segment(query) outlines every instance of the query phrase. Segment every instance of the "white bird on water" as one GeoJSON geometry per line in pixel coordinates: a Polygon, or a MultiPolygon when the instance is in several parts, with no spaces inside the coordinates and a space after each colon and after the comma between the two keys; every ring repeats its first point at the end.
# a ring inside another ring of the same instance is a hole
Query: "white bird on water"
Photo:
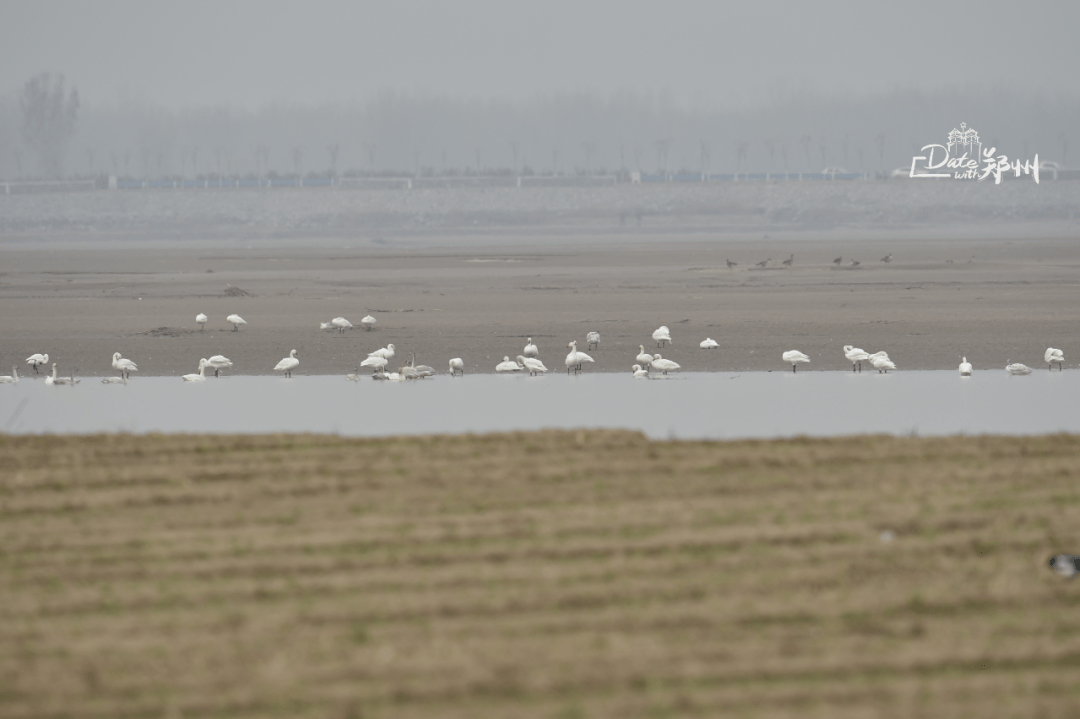
{"type": "Polygon", "coordinates": [[[662,343],[672,343],[672,340],[670,336],[670,331],[667,326],[662,326],[654,331],[652,335],[653,340],[657,342],[657,346],[661,347],[665,345],[662,343]]]}
{"type": "Polygon", "coordinates": [[[358,366],[354,371],[354,373],[348,374],[345,377],[346,380],[349,381],[359,382],[361,378],[358,366]]]}
{"type": "Polygon", "coordinates": [[[809,363],[810,359],[807,355],[797,350],[791,350],[783,353],[782,358],[783,360],[792,364],[793,372],[796,372],[797,364],[802,363],[809,363]]]}
{"type": "Polygon", "coordinates": [[[232,360],[222,355],[214,355],[207,360],[208,366],[214,369],[214,376],[218,378],[220,369],[227,369],[233,366],[232,360]]]}
{"type": "Polygon", "coordinates": [[[521,371],[524,367],[516,362],[510,360],[508,356],[504,356],[503,361],[496,366],[496,372],[500,372],[500,373],[521,371]]]}
{"type": "Polygon", "coordinates": [[[366,330],[371,331],[372,327],[377,321],[373,316],[367,315],[359,322],[366,330]]]}
{"type": "Polygon", "coordinates": [[[1021,363],[1009,363],[1005,369],[1011,375],[1027,375],[1032,373],[1032,369],[1021,363]]]}
{"type": "Polygon", "coordinates": [[[1064,359],[1063,352],[1061,349],[1048,348],[1045,353],[1044,358],[1051,370],[1052,370],[1052,364],[1056,362],[1059,364],[1059,371],[1062,371],[1064,359]]]}
{"type": "Polygon", "coordinates": [[[195,321],[200,325],[200,332],[205,328],[205,324],[209,321],[207,315],[203,313],[200,313],[196,315],[195,321]]]}
{"type": "Polygon", "coordinates": [[[853,372],[857,370],[861,373],[861,361],[870,361],[870,355],[863,350],[850,345],[847,345],[843,347],[845,356],[853,365],[853,372]]]}
{"type": "Polygon", "coordinates": [[[353,324],[343,317],[337,317],[330,321],[332,325],[339,330],[339,334],[343,334],[345,330],[353,328],[353,324]]]}
{"type": "Polygon", "coordinates": [[[274,367],[274,371],[283,371],[286,378],[291,378],[291,373],[300,363],[297,357],[297,349],[292,349],[289,356],[283,359],[274,367]]]}
{"type": "Polygon", "coordinates": [[[232,324],[234,331],[238,331],[239,325],[245,325],[247,324],[245,320],[237,314],[231,314],[226,318],[228,322],[232,324]]]}
{"type": "Polygon", "coordinates": [[[104,384],[122,384],[127,385],[128,381],[126,377],[120,377],[111,376],[102,378],[101,383],[104,384]]]}
{"type": "Polygon", "coordinates": [[[526,369],[530,372],[530,376],[537,374],[543,374],[549,371],[540,359],[532,357],[526,357],[519,355],[516,360],[526,369]]]}
{"type": "Polygon", "coordinates": [[[31,365],[36,373],[38,373],[38,367],[47,364],[49,361],[49,354],[33,354],[25,360],[27,364],[31,365]]]}
{"type": "Polygon", "coordinates": [[[538,347],[534,344],[532,339],[533,338],[529,337],[526,345],[523,350],[522,355],[526,357],[533,358],[538,357],[539,353],[538,347]]]}
{"type": "Polygon", "coordinates": [[[51,375],[47,375],[45,382],[48,385],[76,385],[81,380],[75,380],[73,374],[69,378],[57,377],[57,363],[52,363],[52,371],[51,375]]]}
{"type": "Polygon", "coordinates": [[[392,359],[395,355],[395,345],[391,343],[384,348],[377,350],[373,353],[369,353],[368,357],[380,357],[387,360],[392,359]]]}
{"type": "Polygon", "coordinates": [[[710,338],[707,338],[699,344],[700,348],[707,349],[711,349],[718,348],[719,346],[718,342],[710,338]]]}
{"type": "Polygon", "coordinates": [[[463,376],[464,372],[464,361],[460,358],[453,358],[449,360],[449,369],[452,375],[455,376],[459,373],[463,376]]]}
{"type": "Polygon", "coordinates": [[[653,369],[660,371],[665,375],[670,371],[680,370],[680,365],[671,360],[665,359],[659,354],[655,354],[650,364],[653,369]]]}
{"type": "Polygon", "coordinates": [[[418,378],[422,379],[428,376],[435,376],[436,372],[433,367],[426,365],[417,365],[415,362],[415,353],[410,353],[410,359],[408,365],[409,368],[415,370],[418,378]]]}
{"type": "Polygon", "coordinates": [[[17,372],[17,366],[13,364],[12,375],[10,376],[0,376],[0,383],[18,383],[19,380],[17,372]]]}
{"type": "Polygon", "coordinates": [[[966,360],[966,356],[963,356],[961,364],[959,366],[959,374],[962,376],[971,376],[973,369],[971,364],[966,360]]]}
{"type": "Polygon", "coordinates": [[[633,373],[634,378],[649,378],[649,371],[638,364],[634,364],[632,367],[633,373]]]}
{"type": "Polygon", "coordinates": [[[574,369],[575,373],[582,370],[582,363],[587,362],[592,363],[595,361],[587,354],[577,350],[577,342],[575,340],[568,343],[568,347],[572,349],[565,359],[566,366],[569,375],[570,370],[574,369]]]}
{"type": "MultiPolygon", "coordinates": [[[[889,369],[896,370],[896,365],[887,356],[875,356],[871,359],[871,363],[874,368],[878,369],[879,373],[887,373],[889,369]]],[[[879,355],[884,353],[878,353],[879,355]]]]}
{"type": "Polygon", "coordinates": [[[589,349],[597,349],[600,342],[600,333],[593,331],[587,334],[587,341],[589,349]]]}
{"type": "Polygon", "coordinates": [[[643,345],[639,345],[639,354],[635,358],[636,361],[644,365],[649,365],[652,361],[653,357],[651,353],[647,353],[644,349],[643,345]]]}
{"type": "Polygon", "coordinates": [[[205,382],[205,370],[208,365],[208,361],[205,359],[200,359],[199,366],[199,372],[196,374],[188,374],[182,376],[182,380],[190,382],[205,382]]]}
{"type": "Polygon", "coordinates": [[[129,359],[122,358],[121,353],[117,352],[112,356],[112,367],[121,372],[122,376],[126,378],[129,376],[130,371],[139,371],[135,363],[129,359]]]}

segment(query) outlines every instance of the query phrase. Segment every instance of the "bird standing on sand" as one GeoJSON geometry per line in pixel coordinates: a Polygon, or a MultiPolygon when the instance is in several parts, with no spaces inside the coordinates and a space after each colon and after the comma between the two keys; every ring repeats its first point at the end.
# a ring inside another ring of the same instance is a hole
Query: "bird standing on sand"
{"type": "Polygon", "coordinates": [[[760,268],[765,268],[771,260],[771,258],[770,258],[757,263],[756,262],[756,266],[760,268]]]}
{"type": "Polygon", "coordinates": [[[842,262],[842,256],[836,258],[832,261],[834,265],[839,266],[842,262]]]}
{"type": "Polygon", "coordinates": [[[793,263],[793,254],[792,252],[788,259],[784,260],[782,264],[787,267],[791,267],[793,263]]]}
{"type": "Polygon", "coordinates": [[[530,372],[530,376],[537,374],[543,374],[549,371],[543,363],[542,361],[534,357],[526,357],[519,355],[516,360],[526,369],[530,372]]]}
{"type": "Polygon", "coordinates": [[[31,365],[35,372],[38,373],[38,367],[47,364],[49,361],[49,354],[34,354],[24,360],[27,364],[31,365]]]}
{"type": "Polygon", "coordinates": [[[359,322],[367,331],[371,330],[373,325],[378,321],[372,315],[367,315],[359,322]]]}
{"type": "Polygon", "coordinates": [[[847,345],[843,347],[845,356],[853,365],[853,373],[858,367],[858,371],[861,372],[861,362],[871,360],[868,354],[862,349],[847,345]]]}
{"type": "Polygon", "coordinates": [[[660,354],[655,354],[650,364],[651,368],[661,372],[665,375],[667,375],[669,371],[675,371],[681,369],[680,365],[671,360],[663,358],[660,354]]]}
{"type": "Polygon", "coordinates": [[[962,356],[962,361],[959,367],[959,374],[962,376],[971,376],[973,369],[971,364],[966,360],[966,356],[962,356]]]}
{"type": "Polygon", "coordinates": [[[597,349],[600,341],[600,333],[593,331],[587,334],[587,340],[589,350],[597,349]]]}
{"type": "Polygon", "coordinates": [[[732,269],[738,265],[738,263],[736,262],[731,261],[730,259],[726,259],[726,264],[728,269],[732,269]]]}
{"type": "Polygon", "coordinates": [[[871,360],[872,366],[879,370],[879,373],[887,373],[889,369],[896,370],[896,365],[886,356],[874,356],[871,360]]]}
{"type": "Polygon", "coordinates": [[[571,350],[566,357],[565,364],[569,375],[572,368],[576,372],[581,371],[583,362],[593,363],[595,361],[587,354],[577,350],[577,342],[574,340],[567,344],[571,350]]]}
{"type": "Polygon", "coordinates": [[[881,259],[881,262],[888,264],[891,263],[892,259],[892,254],[890,253],[881,259]]]}
{"type": "Polygon", "coordinates": [[[459,373],[463,376],[464,372],[464,364],[462,358],[454,358],[449,361],[449,369],[453,377],[459,373]]]}
{"type": "Polygon", "coordinates": [[[204,330],[205,326],[208,321],[207,315],[203,313],[200,313],[196,315],[195,321],[200,325],[200,331],[204,330]]]}
{"type": "Polygon", "coordinates": [[[124,378],[128,378],[130,371],[138,371],[136,364],[132,361],[128,359],[122,358],[121,353],[115,352],[112,358],[112,367],[120,372],[124,378]]]}
{"type": "Polygon", "coordinates": [[[533,342],[532,338],[529,337],[526,345],[523,350],[522,355],[526,357],[530,357],[533,358],[538,357],[539,353],[538,348],[533,342]]]}
{"type": "Polygon", "coordinates": [[[790,350],[783,353],[782,358],[783,360],[792,364],[793,372],[796,372],[797,363],[809,363],[810,359],[807,355],[797,350],[790,350]]]}
{"type": "Polygon", "coordinates": [[[297,355],[297,350],[293,349],[288,357],[284,358],[274,367],[274,371],[283,371],[286,378],[291,378],[291,373],[300,363],[296,357],[297,355]]]}
{"type": "Polygon", "coordinates": [[[339,334],[343,334],[345,330],[353,328],[353,324],[343,317],[337,317],[331,320],[331,325],[338,329],[339,334]]]}
{"type": "Polygon", "coordinates": [[[233,364],[232,361],[228,358],[222,355],[214,355],[207,360],[208,366],[214,369],[214,376],[218,378],[220,369],[232,368],[233,364]]]}
{"type": "Polygon", "coordinates": [[[718,348],[718,343],[714,340],[710,338],[707,338],[699,344],[699,347],[705,349],[711,349],[718,348]]]}
{"type": "Polygon", "coordinates": [[[653,332],[652,336],[653,340],[657,342],[657,347],[662,347],[666,345],[666,343],[672,343],[672,340],[670,336],[670,331],[667,326],[662,326],[653,332]]]}
{"type": "Polygon", "coordinates": [[[635,356],[636,361],[643,364],[647,366],[652,360],[652,354],[645,352],[643,345],[639,345],[639,355],[635,356]]]}
{"type": "Polygon", "coordinates": [[[1044,354],[1044,358],[1047,363],[1050,370],[1052,370],[1052,364],[1056,362],[1059,364],[1059,371],[1062,370],[1064,358],[1062,349],[1048,348],[1044,354]]]}
{"type": "Polygon", "coordinates": [[[226,318],[228,322],[233,325],[233,331],[237,331],[240,324],[246,325],[247,324],[245,320],[237,314],[231,314],[226,318]]]}
{"type": "Polygon", "coordinates": [[[1080,557],[1066,554],[1059,554],[1049,559],[1048,565],[1062,577],[1072,579],[1080,572],[1080,557]]]}

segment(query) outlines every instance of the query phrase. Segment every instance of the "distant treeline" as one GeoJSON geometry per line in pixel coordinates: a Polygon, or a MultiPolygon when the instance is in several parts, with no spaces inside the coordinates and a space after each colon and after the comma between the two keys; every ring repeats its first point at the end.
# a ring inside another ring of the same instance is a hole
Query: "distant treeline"
{"type": "MultiPolygon", "coordinates": [[[[1077,164],[1068,144],[1080,137],[1080,102],[1074,98],[991,86],[931,91],[894,88],[869,97],[790,93],[763,106],[728,110],[694,110],[679,106],[663,93],[566,93],[522,101],[465,99],[386,91],[362,103],[319,106],[272,104],[255,111],[226,107],[173,110],[133,100],[108,104],[83,96],[74,131],[64,150],[60,174],[68,178],[113,175],[135,179],[256,176],[532,174],[613,174],[619,172],[819,172],[827,166],[874,173],[908,165],[924,144],[945,144],[948,132],[964,122],[979,133],[983,144],[1011,157],[1077,164]]],[[[32,179],[55,175],[25,138],[18,91],[0,96],[0,179],[32,179]]]]}

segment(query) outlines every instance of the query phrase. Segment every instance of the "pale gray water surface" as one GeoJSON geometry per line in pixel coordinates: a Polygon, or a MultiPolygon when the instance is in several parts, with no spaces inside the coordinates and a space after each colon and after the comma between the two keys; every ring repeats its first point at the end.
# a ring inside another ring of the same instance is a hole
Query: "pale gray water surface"
{"type": "Polygon", "coordinates": [[[17,385],[0,385],[0,430],[13,433],[177,432],[184,433],[312,432],[358,436],[482,432],[552,428],[622,428],[640,430],[652,438],[765,438],[801,435],[830,436],[861,433],[922,434],[1023,434],[1080,432],[1080,413],[1076,410],[1080,373],[1039,370],[1029,376],[1010,376],[1004,371],[981,371],[966,379],[951,371],[898,372],[887,375],[848,372],[692,373],[638,381],[629,374],[550,375],[545,377],[477,375],[454,378],[446,376],[411,382],[346,382],[342,376],[298,376],[292,379],[236,376],[186,384],[178,378],[135,378],[127,385],[105,385],[90,377],[75,387],[46,386],[42,379],[25,379],[17,385]]]}

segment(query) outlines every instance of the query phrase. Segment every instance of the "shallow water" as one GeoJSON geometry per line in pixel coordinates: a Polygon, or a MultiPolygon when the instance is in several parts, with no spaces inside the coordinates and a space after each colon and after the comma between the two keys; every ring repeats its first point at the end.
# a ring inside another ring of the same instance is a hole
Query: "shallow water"
{"type": "Polygon", "coordinates": [[[623,428],[640,430],[654,438],[765,438],[801,435],[828,436],[860,433],[923,434],[1026,434],[1080,431],[1080,416],[1074,400],[1080,387],[1080,372],[1037,371],[1029,376],[1011,377],[1002,370],[961,378],[953,371],[898,372],[893,374],[829,372],[690,373],[640,381],[627,374],[550,375],[545,377],[478,375],[453,378],[445,376],[410,382],[346,382],[342,376],[208,378],[205,383],[186,383],[177,378],[136,378],[126,385],[105,385],[90,377],[74,387],[46,386],[42,379],[23,380],[17,385],[0,385],[0,429],[12,433],[176,432],[189,433],[313,432],[357,436],[481,432],[551,428],[623,428]]]}

